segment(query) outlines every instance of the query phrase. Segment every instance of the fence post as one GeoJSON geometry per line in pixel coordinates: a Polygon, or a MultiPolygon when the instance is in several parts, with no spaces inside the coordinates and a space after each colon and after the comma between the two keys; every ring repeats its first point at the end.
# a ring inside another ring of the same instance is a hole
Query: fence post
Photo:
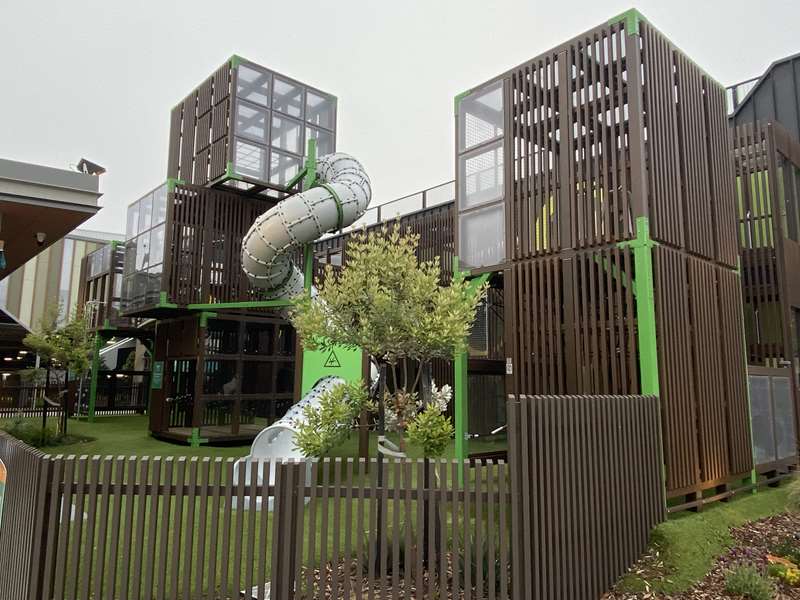
{"type": "Polygon", "coordinates": [[[33,540],[29,570],[29,598],[34,599],[38,598],[43,594],[42,585],[44,577],[44,568],[45,564],[44,555],[52,533],[46,525],[45,515],[49,513],[50,507],[53,466],[51,457],[44,457],[39,461],[38,486],[36,497],[36,523],[33,540]]]}

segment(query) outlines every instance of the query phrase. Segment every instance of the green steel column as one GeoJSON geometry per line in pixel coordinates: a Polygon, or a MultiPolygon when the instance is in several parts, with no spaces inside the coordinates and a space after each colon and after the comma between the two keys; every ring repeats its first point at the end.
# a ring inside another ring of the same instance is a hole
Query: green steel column
{"type": "MultiPolygon", "coordinates": [[[[468,454],[468,386],[468,354],[465,350],[461,352],[456,352],[454,356],[454,390],[455,444],[455,458],[460,461],[464,461],[468,454]]],[[[464,275],[460,268],[459,257],[453,256],[452,276],[455,281],[463,281],[464,275]]],[[[459,469],[459,478],[463,475],[459,469]]]]}
{"type": "Polygon", "coordinates": [[[102,347],[102,337],[100,332],[98,331],[95,335],[91,369],[91,374],[90,391],[88,407],[88,421],[93,423],[95,415],[95,408],[98,382],[100,363],[100,351],[102,347]]]}
{"type": "MultiPolygon", "coordinates": [[[[467,348],[461,352],[456,352],[454,356],[454,374],[455,458],[462,461],[467,459],[469,443],[468,436],[469,403],[468,390],[468,364],[469,356],[467,348]]],[[[467,289],[467,294],[474,294],[490,277],[492,273],[485,273],[470,280],[467,289]]],[[[453,257],[453,279],[460,282],[466,277],[467,273],[460,270],[458,255],[453,257]]],[[[463,477],[460,470],[459,478],[463,477]]]]}
{"type": "Polygon", "coordinates": [[[619,247],[628,247],[633,250],[635,270],[635,279],[633,283],[636,297],[639,359],[641,386],[641,394],[646,395],[659,395],[659,378],[657,344],[653,271],[652,258],[652,248],[657,244],[650,238],[649,229],[649,221],[647,217],[637,217],[636,222],[637,237],[633,240],[620,243],[619,247]]]}

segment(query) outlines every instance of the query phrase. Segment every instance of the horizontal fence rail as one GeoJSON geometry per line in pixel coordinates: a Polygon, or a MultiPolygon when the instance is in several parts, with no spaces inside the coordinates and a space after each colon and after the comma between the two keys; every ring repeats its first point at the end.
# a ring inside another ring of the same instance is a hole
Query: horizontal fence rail
{"type": "Polygon", "coordinates": [[[656,397],[630,396],[520,396],[509,398],[509,462],[511,466],[513,597],[554,600],[593,600],[599,597],[636,561],[647,546],[651,528],[666,518],[662,472],[659,402],[656,397]]]}

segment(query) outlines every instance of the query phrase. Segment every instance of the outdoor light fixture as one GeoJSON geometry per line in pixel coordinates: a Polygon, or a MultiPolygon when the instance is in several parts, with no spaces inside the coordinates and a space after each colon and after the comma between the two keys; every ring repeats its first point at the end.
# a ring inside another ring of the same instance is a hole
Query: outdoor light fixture
{"type": "Polygon", "coordinates": [[[36,240],[39,247],[43,246],[44,243],[46,239],[46,233],[44,232],[37,232],[35,235],[36,240]]]}

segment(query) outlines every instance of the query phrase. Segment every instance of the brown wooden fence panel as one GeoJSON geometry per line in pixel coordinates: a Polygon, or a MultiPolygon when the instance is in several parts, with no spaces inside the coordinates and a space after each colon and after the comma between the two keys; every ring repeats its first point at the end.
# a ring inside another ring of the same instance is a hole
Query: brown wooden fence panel
{"type": "Polygon", "coordinates": [[[42,453],[21,443],[4,432],[0,431],[0,457],[6,472],[4,499],[0,508],[2,515],[0,522],[0,571],[3,581],[1,587],[3,597],[9,600],[25,600],[36,597],[36,573],[40,566],[39,558],[43,550],[41,542],[45,525],[45,521],[41,517],[52,466],[42,453]]]}
{"type": "Polygon", "coordinates": [[[10,478],[0,545],[5,551],[0,559],[11,583],[12,599],[101,598],[229,599],[246,598],[299,599],[368,597],[509,599],[510,586],[510,488],[506,463],[435,461],[331,461],[276,464],[217,459],[141,457],[47,457],[4,435],[0,435],[0,456],[9,467],[10,478]]]}
{"type": "Polygon", "coordinates": [[[511,467],[513,598],[586,600],[598,598],[646,550],[651,529],[665,518],[658,398],[631,396],[520,396],[509,398],[509,458],[511,467]]]}

